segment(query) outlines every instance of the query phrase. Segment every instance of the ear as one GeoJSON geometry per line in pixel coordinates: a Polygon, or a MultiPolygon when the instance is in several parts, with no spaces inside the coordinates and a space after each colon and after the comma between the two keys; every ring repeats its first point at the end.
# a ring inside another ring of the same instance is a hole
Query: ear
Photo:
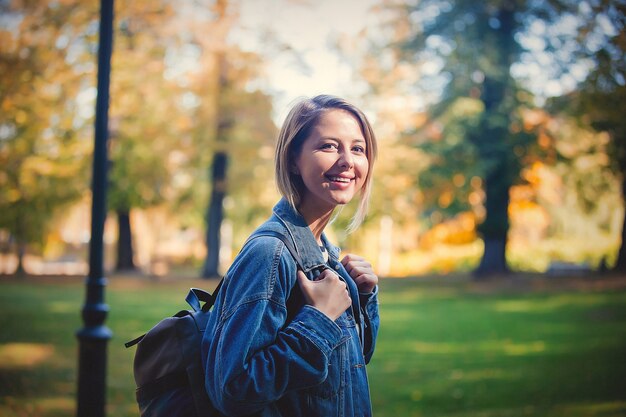
{"type": "Polygon", "coordinates": [[[293,174],[298,175],[300,175],[300,172],[298,166],[294,163],[292,163],[291,162],[289,171],[293,174]]]}

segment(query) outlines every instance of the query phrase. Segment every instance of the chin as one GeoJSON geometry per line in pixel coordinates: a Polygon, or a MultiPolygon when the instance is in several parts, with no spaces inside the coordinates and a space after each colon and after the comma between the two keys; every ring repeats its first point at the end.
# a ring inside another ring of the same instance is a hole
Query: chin
{"type": "Polygon", "coordinates": [[[339,206],[348,204],[352,201],[353,197],[348,197],[350,198],[338,198],[334,199],[334,203],[339,206]]]}

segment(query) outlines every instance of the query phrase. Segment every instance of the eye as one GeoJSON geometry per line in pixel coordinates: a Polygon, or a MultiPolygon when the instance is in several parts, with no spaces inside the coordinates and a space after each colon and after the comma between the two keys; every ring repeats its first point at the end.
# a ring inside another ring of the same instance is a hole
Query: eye
{"type": "Polygon", "coordinates": [[[365,153],[365,148],[363,146],[357,145],[352,148],[352,151],[358,153],[365,153]]]}
{"type": "Polygon", "coordinates": [[[327,143],[323,143],[320,147],[320,149],[325,150],[333,150],[338,148],[336,144],[329,142],[327,143]]]}

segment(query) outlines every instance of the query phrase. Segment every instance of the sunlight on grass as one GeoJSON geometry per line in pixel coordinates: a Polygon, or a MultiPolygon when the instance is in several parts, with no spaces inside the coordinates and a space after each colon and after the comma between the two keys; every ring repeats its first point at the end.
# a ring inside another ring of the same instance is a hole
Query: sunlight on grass
{"type": "Polygon", "coordinates": [[[75,312],[76,308],[76,307],[75,303],[69,302],[65,302],[58,301],[49,303],[47,308],[50,313],[71,313],[75,312]]]}
{"type": "Polygon", "coordinates": [[[64,411],[69,415],[74,411],[75,407],[75,399],[72,397],[46,397],[42,398],[34,399],[33,404],[37,407],[47,410],[49,412],[53,412],[64,411]]]}
{"type": "Polygon", "coordinates": [[[515,373],[510,371],[508,372],[502,369],[487,368],[485,369],[470,370],[454,369],[451,373],[449,379],[457,381],[475,382],[487,380],[512,380],[518,377],[520,373],[515,373]]]}
{"type": "Polygon", "coordinates": [[[393,298],[389,300],[385,300],[386,303],[388,301],[394,303],[405,303],[407,304],[422,300],[426,296],[425,292],[416,290],[406,291],[407,292],[395,293],[393,294],[393,298]]]}
{"type": "Polygon", "coordinates": [[[406,306],[412,306],[419,302],[434,300],[443,300],[453,298],[458,295],[458,289],[450,288],[442,288],[430,289],[427,291],[410,287],[403,291],[395,292],[392,294],[381,294],[380,305],[390,305],[395,307],[406,306]]]}
{"type": "Polygon", "coordinates": [[[385,312],[383,319],[384,319],[385,323],[389,325],[392,323],[396,323],[405,324],[414,317],[414,313],[410,311],[406,310],[399,310],[395,311],[389,311],[385,312]]]}
{"type": "Polygon", "coordinates": [[[587,307],[600,304],[604,301],[603,297],[599,295],[595,296],[587,293],[583,298],[578,294],[563,294],[544,299],[520,300],[508,300],[495,302],[493,309],[498,312],[522,313],[531,312],[549,312],[566,307],[587,307]]]}
{"type": "Polygon", "coordinates": [[[74,414],[76,406],[74,396],[69,396],[59,397],[49,397],[31,398],[28,403],[24,403],[22,398],[6,397],[0,400],[0,416],[5,417],[21,417],[30,416],[34,417],[49,416],[70,416],[74,414]]]}
{"type": "MultiPolygon", "coordinates": [[[[519,293],[508,285],[501,292],[496,284],[477,294],[465,276],[454,280],[382,280],[381,285],[381,327],[375,356],[368,366],[373,406],[377,417],[620,417],[626,415],[626,401],[623,378],[626,373],[623,356],[626,333],[626,290],[606,286],[590,291],[581,291],[534,288],[531,281],[519,293]]],[[[37,286],[27,283],[1,286],[0,291],[0,329],[0,417],[65,417],[73,414],[76,387],[77,343],[74,334],[79,326],[80,301],[84,290],[82,284],[58,286],[48,285],[37,286]],[[34,298],[45,312],[55,314],[35,314],[27,301],[34,298]]],[[[107,291],[111,311],[106,324],[115,332],[109,344],[107,387],[107,416],[138,417],[132,366],[134,351],[124,348],[123,343],[143,333],[163,317],[186,307],[182,295],[189,286],[203,286],[204,282],[174,282],[156,283],[132,278],[128,284],[115,279],[107,291]]]]}
{"type": "Polygon", "coordinates": [[[35,416],[39,416],[46,415],[38,408],[31,404],[24,404],[22,400],[18,400],[11,397],[4,397],[0,403],[0,416],[5,417],[12,417],[35,416]]]}
{"type": "Polygon", "coordinates": [[[505,343],[502,347],[507,355],[518,356],[533,354],[538,353],[545,351],[545,343],[542,341],[533,341],[535,342],[523,343],[505,343]]]}
{"type": "Polygon", "coordinates": [[[442,343],[414,342],[410,345],[415,353],[426,354],[442,354],[447,355],[451,354],[472,353],[487,353],[502,354],[517,356],[532,354],[542,352],[546,350],[546,344],[542,341],[534,341],[523,343],[517,343],[507,340],[491,340],[478,343],[469,344],[455,343],[442,343]]]}
{"type": "Polygon", "coordinates": [[[49,344],[14,343],[10,343],[6,344],[0,345],[0,369],[28,368],[36,366],[50,358],[54,352],[54,346],[49,344]]]}
{"type": "Polygon", "coordinates": [[[417,342],[413,342],[413,348],[414,352],[424,354],[449,354],[464,353],[469,350],[469,346],[460,344],[452,343],[439,343],[417,342]]]}
{"type": "MultiPolygon", "coordinates": [[[[541,415],[542,417],[541,411],[531,405],[519,408],[501,408],[478,411],[471,411],[455,413],[445,415],[452,417],[517,417],[541,415]]],[[[549,417],[555,417],[555,416],[548,414],[549,417]]]]}
{"type": "Polygon", "coordinates": [[[626,415],[626,402],[622,401],[618,401],[614,402],[609,402],[586,404],[573,404],[561,405],[555,408],[558,415],[569,416],[569,415],[584,416],[615,415],[626,415]]]}

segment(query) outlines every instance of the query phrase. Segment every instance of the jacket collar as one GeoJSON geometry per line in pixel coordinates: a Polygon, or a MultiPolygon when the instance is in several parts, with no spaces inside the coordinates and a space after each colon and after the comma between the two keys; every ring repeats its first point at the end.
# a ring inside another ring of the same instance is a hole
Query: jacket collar
{"type": "MultiPolygon", "coordinates": [[[[306,272],[326,264],[317,242],[308,225],[302,215],[293,208],[286,199],[282,198],[273,208],[273,213],[287,229],[290,236],[292,238],[297,251],[301,258],[304,265],[302,265],[306,272]]],[[[339,248],[331,244],[323,232],[321,239],[329,254],[330,258],[337,260],[340,252],[339,248]]]]}

